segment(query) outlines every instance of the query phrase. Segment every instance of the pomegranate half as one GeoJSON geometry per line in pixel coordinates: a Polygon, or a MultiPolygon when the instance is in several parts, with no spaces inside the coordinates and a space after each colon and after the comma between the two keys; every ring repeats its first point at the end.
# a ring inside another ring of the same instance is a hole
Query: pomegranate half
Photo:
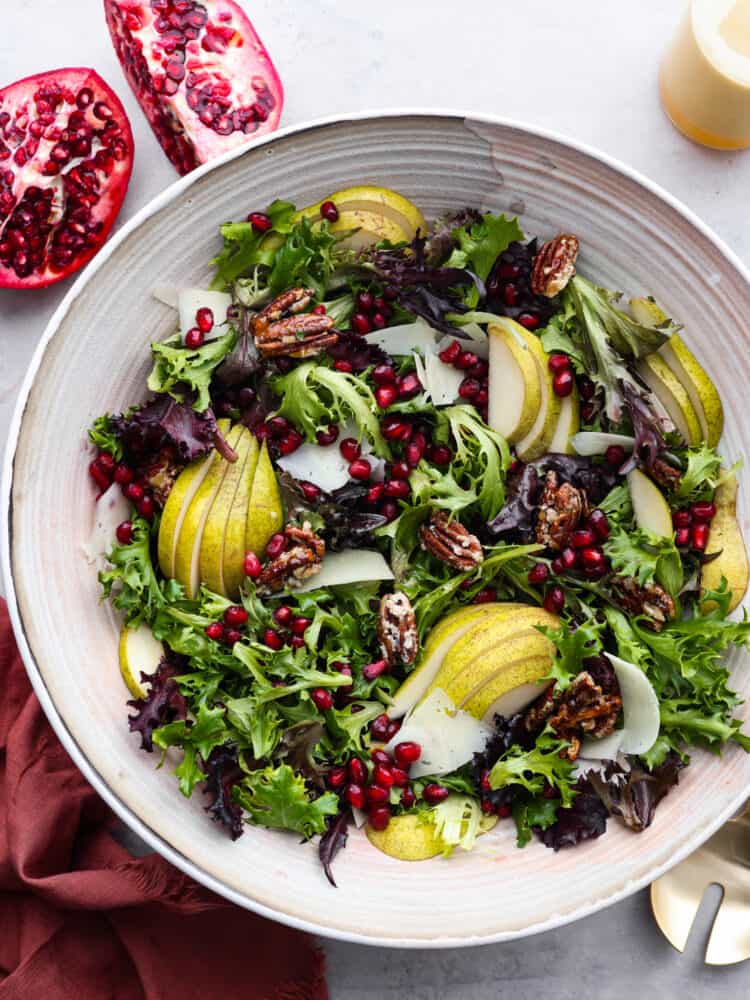
{"type": "Polygon", "coordinates": [[[107,23],[123,70],[164,151],[181,174],[278,126],[283,104],[283,87],[272,61],[245,13],[231,0],[104,0],[107,23]]]}
{"type": "Polygon", "coordinates": [[[132,170],[134,149],[131,129],[125,112],[117,96],[94,70],[86,68],[65,68],[25,78],[0,90],[0,287],[25,289],[43,287],[64,279],[87,263],[102,245],[117,216],[126,193],[132,170]]]}

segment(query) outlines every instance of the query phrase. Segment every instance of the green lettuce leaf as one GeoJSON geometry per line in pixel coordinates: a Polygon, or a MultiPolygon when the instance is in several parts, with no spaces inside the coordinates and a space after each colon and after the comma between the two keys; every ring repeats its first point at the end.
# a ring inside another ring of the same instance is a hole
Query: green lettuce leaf
{"type": "MultiPolygon", "coordinates": [[[[458,245],[444,266],[468,269],[479,276],[483,281],[487,279],[498,256],[513,242],[522,240],[524,236],[516,218],[508,219],[503,215],[495,216],[489,213],[482,216],[482,221],[467,227],[456,228],[452,233],[453,239],[458,245]]],[[[477,299],[476,288],[472,290],[473,298],[477,299]]]]}
{"type": "Polygon", "coordinates": [[[547,829],[555,823],[560,802],[556,799],[549,799],[522,793],[515,796],[512,805],[512,813],[517,833],[517,847],[522,848],[532,841],[534,827],[543,830],[547,829]]]}
{"type": "Polygon", "coordinates": [[[233,788],[233,797],[247,813],[251,822],[257,825],[293,831],[306,839],[325,832],[327,817],[337,814],[339,807],[338,795],[328,792],[315,799],[310,798],[303,778],[295,774],[287,764],[252,772],[233,788]]]}
{"type": "Polygon", "coordinates": [[[261,266],[270,267],[274,260],[276,251],[284,236],[290,232],[296,207],[290,202],[276,200],[265,210],[271,221],[271,228],[265,232],[257,232],[250,222],[228,223],[220,227],[224,243],[222,251],[211,262],[217,271],[210,288],[218,290],[229,289],[240,276],[261,266]]]}
{"type": "Polygon", "coordinates": [[[627,531],[616,527],[603,547],[615,572],[623,576],[635,578],[641,587],[658,582],[675,598],[683,587],[684,577],[681,558],[673,537],[666,538],[641,529],[627,531]]]}
{"type": "Polygon", "coordinates": [[[547,783],[560,793],[560,804],[565,807],[571,804],[576,793],[574,773],[575,765],[559,754],[568,746],[566,742],[559,739],[548,727],[538,738],[535,746],[528,752],[515,745],[499,759],[490,770],[489,779],[490,787],[494,790],[511,786],[520,786],[534,795],[542,794],[547,783]]]}
{"type": "Polygon", "coordinates": [[[436,440],[449,440],[454,450],[454,459],[450,469],[460,485],[475,492],[478,512],[484,520],[489,520],[496,516],[505,504],[505,478],[510,462],[510,451],[505,439],[486,425],[477,415],[473,408],[465,405],[455,405],[438,410],[436,440]]]}
{"type": "Polygon", "coordinates": [[[681,456],[684,462],[685,469],[673,493],[673,498],[678,506],[687,506],[697,501],[711,500],[717,487],[729,473],[722,472],[722,460],[720,455],[703,442],[700,446],[686,450],[681,456]]]}
{"type": "Polygon", "coordinates": [[[105,598],[111,598],[115,608],[122,613],[125,621],[130,626],[135,627],[144,621],[150,623],[165,603],[165,597],[155,572],[150,553],[151,525],[144,519],[135,515],[132,520],[133,528],[132,541],[126,545],[115,545],[106,558],[112,568],[99,573],[99,580],[105,598]]]}
{"type": "Polygon", "coordinates": [[[122,444],[118,436],[112,428],[109,414],[105,414],[94,421],[88,432],[89,440],[99,449],[112,455],[116,461],[120,461],[123,456],[122,444]]]}
{"type": "Polygon", "coordinates": [[[155,362],[147,384],[153,392],[168,393],[179,402],[184,402],[192,393],[196,393],[192,408],[202,413],[211,407],[209,388],[213,372],[223,360],[235,347],[238,334],[232,326],[226,333],[219,337],[208,341],[201,348],[191,349],[184,346],[181,335],[177,334],[160,343],[155,341],[151,346],[155,362]]]}
{"type": "Polygon", "coordinates": [[[555,681],[557,691],[565,690],[576,676],[584,669],[583,660],[600,654],[603,648],[601,634],[604,626],[593,621],[577,625],[574,630],[564,621],[557,630],[543,627],[537,628],[556,646],[556,654],[548,678],[555,681]]]}

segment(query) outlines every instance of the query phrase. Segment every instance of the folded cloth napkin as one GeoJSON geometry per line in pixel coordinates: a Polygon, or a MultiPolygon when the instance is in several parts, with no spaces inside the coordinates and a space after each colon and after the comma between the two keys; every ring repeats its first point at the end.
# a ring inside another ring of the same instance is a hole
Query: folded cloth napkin
{"type": "Polygon", "coordinates": [[[322,956],[309,937],[232,905],[203,888],[154,853],[136,860],[111,837],[116,818],[80,774],[53,732],[31,688],[14,641],[5,604],[0,599],[0,1000],[234,1000],[326,1000],[322,956]]]}

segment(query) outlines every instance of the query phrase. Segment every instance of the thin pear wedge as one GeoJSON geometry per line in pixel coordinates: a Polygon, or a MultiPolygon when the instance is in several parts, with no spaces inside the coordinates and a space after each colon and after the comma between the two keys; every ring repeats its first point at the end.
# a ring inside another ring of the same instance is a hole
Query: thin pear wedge
{"type": "Polygon", "coordinates": [[[412,709],[422,698],[438,671],[446,654],[453,643],[478,621],[498,616],[503,617],[524,605],[509,603],[471,605],[460,609],[440,620],[428,636],[418,665],[409,675],[395,694],[387,713],[391,719],[400,718],[412,709]]]}
{"type": "Polygon", "coordinates": [[[655,353],[643,357],[637,364],[638,373],[667,411],[681,437],[690,446],[698,444],[703,436],[698,416],[685,388],[660,354],[655,353]]]}
{"type": "Polygon", "coordinates": [[[538,364],[522,332],[523,328],[512,320],[500,317],[488,326],[489,345],[488,424],[511,443],[522,439],[531,431],[540,409],[542,393],[538,364]]]}
{"type": "Polygon", "coordinates": [[[433,824],[425,821],[419,814],[407,813],[392,818],[385,830],[380,831],[373,829],[368,823],[364,830],[371,844],[385,854],[400,861],[422,861],[439,855],[442,851],[442,846],[435,833],[433,824]]]}
{"type": "MultiPolygon", "coordinates": [[[[737,515],[736,504],[738,485],[736,477],[732,475],[716,489],[714,500],[717,512],[711,524],[707,548],[708,553],[720,552],[719,556],[704,565],[701,572],[701,591],[717,590],[721,583],[722,578],[726,578],[728,586],[732,592],[729,610],[736,608],[742,601],[748,586],[749,570],[747,553],[737,515]]],[[[703,602],[703,607],[706,611],[715,606],[715,602],[703,602]]]]}
{"type": "Polygon", "coordinates": [[[245,545],[247,550],[261,556],[271,536],[283,527],[283,509],[279,487],[267,447],[267,443],[263,440],[253,480],[247,514],[245,545]]]}
{"type": "MultiPolygon", "coordinates": [[[[177,544],[185,515],[210,468],[216,453],[212,451],[205,456],[189,464],[180,474],[174,484],[165,505],[160,523],[157,549],[159,565],[165,577],[172,580],[176,574],[175,564],[177,544]]],[[[216,422],[224,437],[229,432],[230,420],[222,419],[216,422]]]]}
{"type": "Polygon", "coordinates": [[[668,502],[655,483],[637,467],[627,474],[627,479],[637,526],[642,529],[663,537],[671,537],[673,533],[672,517],[668,502]]]}
{"type": "Polygon", "coordinates": [[[573,437],[577,434],[580,427],[580,401],[577,386],[573,390],[570,395],[562,399],[559,418],[550,445],[550,452],[569,455],[575,453],[572,442],[573,437]]]}
{"type": "Polygon", "coordinates": [[[164,654],[163,644],[154,638],[149,626],[144,623],[136,628],[131,628],[126,625],[121,629],[118,651],[119,663],[121,675],[129,692],[137,699],[145,699],[148,693],[141,680],[141,674],[151,674],[156,671],[164,654]]]}
{"type": "Polygon", "coordinates": [[[516,442],[516,453],[523,463],[533,461],[550,451],[550,447],[560,418],[562,399],[553,390],[553,377],[548,366],[548,357],[538,337],[519,325],[519,328],[536,360],[541,394],[540,406],[531,430],[522,438],[516,442]]]}
{"type": "Polygon", "coordinates": [[[333,233],[340,233],[360,227],[359,244],[389,239],[393,242],[412,241],[418,230],[426,232],[427,226],[424,217],[416,205],[400,193],[388,188],[369,185],[361,185],[334,192],[325,199],[298,212],[294,220],[304,216],[314,221],[321,220],[321,208],[324,201],[332,201],[337,209],[339,218],[329,226],[333,233]]]}
{"type": "MultiPolygon", "coordinates": [[[[237,456],[237,460],[226,470],[219,489],[214,498],[206,520],[200,543],[199,564],[200,579],[211,591],[228,597],[228,592],[224,575],[224,561],[226,537],[230,527],[230,517],[238,490],[243,482],[246,464],[252,442],[258,442],[246,427],[240,426],[232,430],[230,443],[237,456]]],[[[243,532],[243,542],[247,507],[247,495],[240,516],[243,532]]]]}
{"type": "Polygon", "coordinates": [[[553,662],[553,652],[530,656],[522,653],[513,659],[509,649],[508,656],[500,670],[490,677],[483,680],[467,695],[458,706],[480,720],[491,723],[500,703],[504,702],[502,714],[513,714],[523,709],[543,691],[545,685],[540,683],[544,677],[548,676],[553,662]]]}
{"type": "Polygon", "coordinates": [[[227,522],[223,553],[223,575],[226,595],[234,600],[239,594],[240,586],[245,577],[244,567],[247,520],[251,492],[259,457],[260,450],[256,437],[250,434],[243,472],[227,522]]]}

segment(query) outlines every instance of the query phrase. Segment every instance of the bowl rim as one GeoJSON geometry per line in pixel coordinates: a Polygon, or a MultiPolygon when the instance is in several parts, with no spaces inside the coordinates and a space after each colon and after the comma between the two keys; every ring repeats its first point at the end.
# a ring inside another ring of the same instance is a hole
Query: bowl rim
{"type": "Polygon", "coordinates": [[[705,237],[744,280],[750,289],[750,270],[737,255],[690,207],[636,169],[591,145],[558,132],[504,116],[449,108],[404,106],[329,115],[289,125],[251,141],[207,163],[169,185],[114,233],[74,282],[51,317],[35,349],[21,385],[8,432],[0,489],[0,564],[13,631],[29,680],[55,733],[82,774],[115,813],[139,837],[181,871],[216,894],[240,906],[294,928],[328,938],[372,946],[429,949],[476,946],[512,940],[552,930],[602,910],[646,887],[708,840],[715,831],[743,807],[750,788],[742,788],[710,823],[678,848],[667,862],[608,896],[564,914],[556,914],[521,929],[468,937],[444,936],[432,940],[370,936],[302,919],[257,901],[237,891],[202,868],[163,839],[119,798],[84,754],[56,708],[26,638],[26,632],[18,604],[11,561],[13,473],[18,442],[30,391],[49,345],[74,302],[120,244],[149,219],[183,195],[205,175],[280,139],[333,126],[370,121],[415,117],[461,121],[516,130],[563,145],[597,161],[638,184],[663,201],[705,237]]]}

